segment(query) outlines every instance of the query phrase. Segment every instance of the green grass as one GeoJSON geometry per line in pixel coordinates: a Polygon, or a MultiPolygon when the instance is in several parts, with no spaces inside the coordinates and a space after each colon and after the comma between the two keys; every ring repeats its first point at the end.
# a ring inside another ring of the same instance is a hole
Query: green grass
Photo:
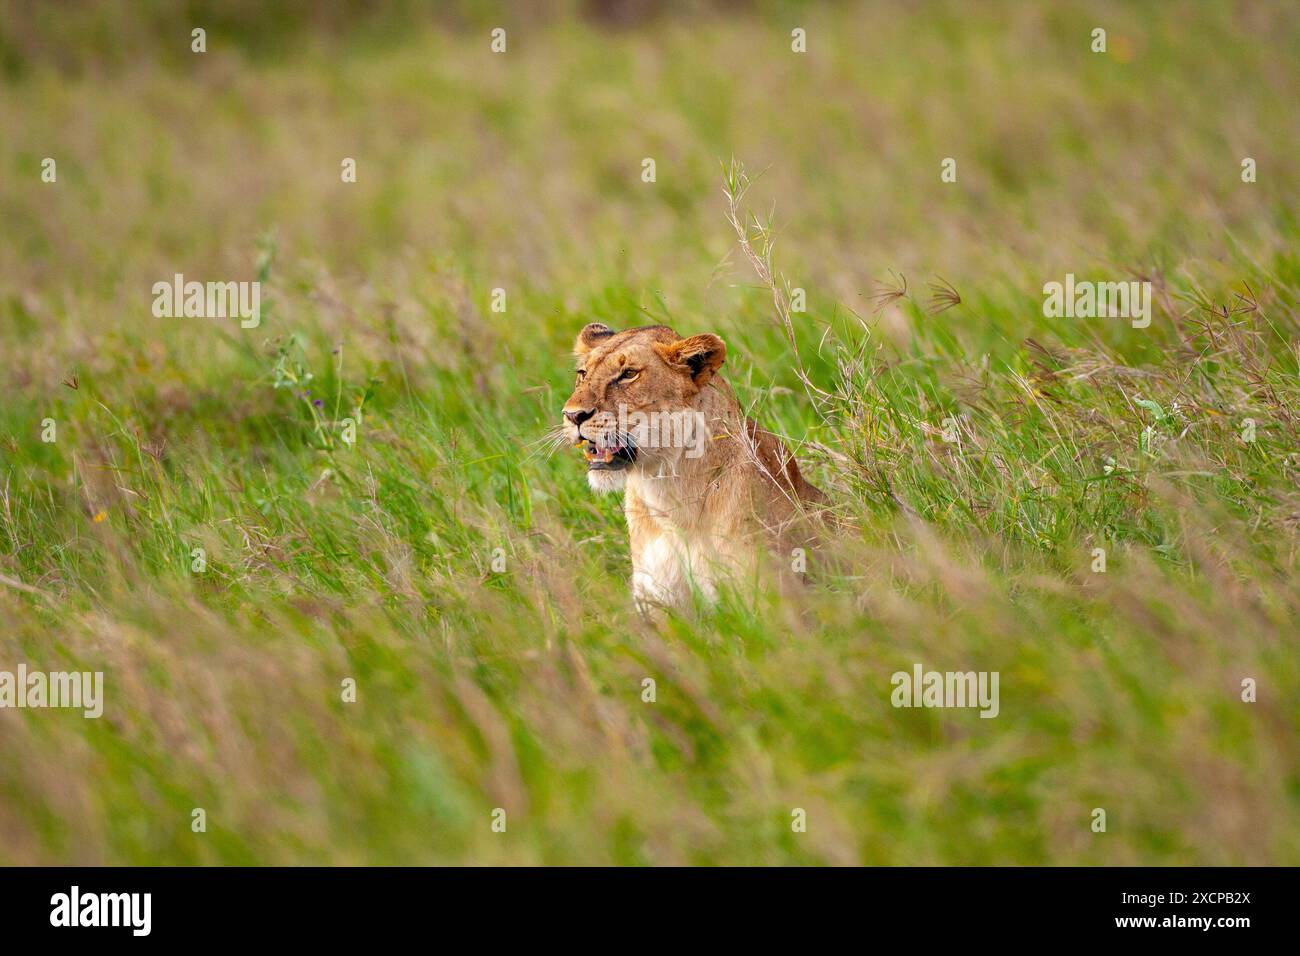
{"type": "Polygon", "coordinates": [[[378,18],[351,30],[246,17],[211,21],[206,55],[188,53],[189,19],[121,6],[0,14],[0,668],[104,670],[107,702],[100,721],[63,711],[0,710],[0,863],[1294,864],[1300,860],[1300,228],[1296,218],[1300,25],[1269,4],[762,6],[755,13],[702,13],[608,33],[578,20],[513,20],[467,6],[450,22],[378,18]],[[629,607],[627,542],[618,501],[589,494],[579,455],[539,450],[570,389],[572,337],[588,321],[718,332],[729,344],[725,373],[750,413],[791,441],[840,516],[796,595],[746,581],[711,609],[649,625],[629,607]],[[179,272],[197,280],[263,279],[263,323],[152,317],[150,286],[179,272]],[[1065,277],[1153,281],[1153,324],[1044,318],[1042,285],[1065,277]],[[889,675],[913,667],[1001,672],[1001,714],[892,708],[889,675]],[[777,290],[806,289],[807,311],[790,315],[808,389],[766,287],[739,248],[722,190],[733,157],[754,177],[740,207],[756,254],[772,253],[777,290]],[[962,301],[939,312],[930,285],[943,281],[962,301]],[[508,27],[508,54],[489,53],[487,28],[508,27]],[[789,53],[792,26],[808,29],[809,53],[789,53]],[[1092,27],[1108,28],[1109,54],[1089,52],[1092,27]],[[358,183],[340,183],[341,158],[357,158],[358,183]],[[958,183],[940,183],[942,158],[958,159],[958,183]],[[57,159],[58,183],[39,181],[45,156],[57,159]],[[1244,156],[1258,161],[1258,182],[1240,181],[1244,156]],[[355,446],[340,440],[343,418],[359,422],[355,446]],[[808,811],[807,833],[791,832],[792,808],[808,811]],[[207,810],[207,833],[190,832],[193,808],[207,810]],[[1240,701],[1245,677],[1258,681],[1258,702],[1240,701]],[[656,159],[657,182],[641,182],[642,158],[656,159]]]}

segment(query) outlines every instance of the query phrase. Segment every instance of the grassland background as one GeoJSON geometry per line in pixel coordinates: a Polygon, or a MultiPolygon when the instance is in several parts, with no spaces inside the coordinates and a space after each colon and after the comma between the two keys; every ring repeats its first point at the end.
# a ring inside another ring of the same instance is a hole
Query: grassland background
{"type": "Polygon", "coordinates": [[[0,5],[0,666],[105,671],[105,717],[36,710],[0,712],[0,863],[1277,864],[1300,862],[1300,672],[1298,636],[1300,228],[1296,225],[1300,20],[1286,3],[677,5],[658,15],[606,22],[566,5],[448,7],[145,3],[0,5]],[[718,332],[728,341],[727,377],[763,424],[789,437],[842,516],[841,529],[811,558],[812,585],[786,600],[761,584],[729,592],[718,609],[652,627],[627,606],[627,546],[617,499],[590,496],[578,455],[538,451],[571,385],[571,337],[588,320],[718,332]],[[745,207],[775,223],[777,269],[809,296],[796,332],[821,404],[798,383],[790,350],[723,214],[722,165],[735,157],[756,177],[745,207]],[[1143,276],[1155,286],[1153,324],[1044,318],[1041,288],[1069,273],[1102,281],[1143,276]],[[931,669],[1000,671],[1001,715],[891,708],[889,676],[918,662],[931,669]],[[153,318],[151,285],[178,272],[193,280],[263,279],[264,322],[153,318]],[[941,276],[962,302],[938,313],[929,293],[941,276]],[[337,440],[343,417],[362,421],[354,448],[337,440]],[[188,51],[192,27],[208,28],[206,55],[188,51]],[[489,52],[492,26],[508,29],[508,53],[489,52]],[[942,158],[958,159],[958,183],[940,183],[942,158]],[[358,183],[340,182],[341,158],[357,159],[358,183]],[[940,438],[947,416],[962,422],[958,445],[940,438]],[[794,26],[808,30],[808,53],[789,51],[794,26]],[[1108,53],[1088,49],[1095,26],[1108,29],[1108,53]],[[1241,182],[1242,157],[1258,161],[1258,182],[1241,182]],[[38,177],[45,156],[57,158],[57,184],[38,177]],[[1258,702],[1239,700],[1244,677],[1258,680],[1258,702]],[[494,287],[508,290],[505,314],[488,309],[494,287]],[[642,158],[656,159],[657,183],[640,181],[642,158]],[[194,807],[207,810],[207,833],[190,831],[194,807]],[[808,811],[807,833],[791,832],[794,807],[808,811]],[[1089,829],[1096,806],[1108,811],[1107,833],[1089,829]]]}

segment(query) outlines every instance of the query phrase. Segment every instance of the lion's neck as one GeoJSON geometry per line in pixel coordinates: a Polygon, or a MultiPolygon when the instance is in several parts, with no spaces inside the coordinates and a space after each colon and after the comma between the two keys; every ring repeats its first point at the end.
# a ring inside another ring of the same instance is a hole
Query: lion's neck
{"type": "Polygon", "coordinates": [[[685,449],[678,449],[677,454],[634,468],[628,475],[625,494],[625,506],[630,520],[647,517],[667,530],[674,527],[686,533],[711,524],[719,511],[719,498],[725,496],[730,483],[724,480],[743,462],[744,420],[729,387],[719,378],[715,386],[701,393],[697,408],[706,421],[707,435],[700,455],[691,458],[685,449]]]}
{"type": "Polygon", "coordinates": [[[625,503],[630,517],[645,515],[658,523],[686,528],[698,526],[707,516],[705,503],[712,488],[711,474],[717,470],[718,449],[710,448],[700,459],[681,458],[655,466],[648,465],[630,472],[626,482],[625,503]]]}

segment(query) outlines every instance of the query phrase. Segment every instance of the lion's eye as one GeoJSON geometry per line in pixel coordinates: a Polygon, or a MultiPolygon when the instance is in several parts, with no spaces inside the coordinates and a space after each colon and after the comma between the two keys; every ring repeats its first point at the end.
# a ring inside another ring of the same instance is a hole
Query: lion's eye
{"type": "Polygon", "coordinates": [[[634,381],[640,374],[641,370],[626,369],[619,377],[618,381],[625,384],[634,381]]]}
{"type": "Polygon", "coordinates": [[[586,371],[582,369],[578,369],[576,373],[576,379],[579,383],[584,379],[586,375],[586,371]]]}

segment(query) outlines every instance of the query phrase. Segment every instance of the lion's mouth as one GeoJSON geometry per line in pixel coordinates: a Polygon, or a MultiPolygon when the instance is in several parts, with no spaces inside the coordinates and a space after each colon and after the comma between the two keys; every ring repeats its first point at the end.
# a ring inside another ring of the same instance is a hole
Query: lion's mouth
{"type": "Polygon", "coordinates": [[[583,451],[589,470],[622,470],[633,464],[636,458],[636,449],[629,445],[619,444],[608,446],[601,446],[591,440],[585,440],[583,444],[583,451]]]}

